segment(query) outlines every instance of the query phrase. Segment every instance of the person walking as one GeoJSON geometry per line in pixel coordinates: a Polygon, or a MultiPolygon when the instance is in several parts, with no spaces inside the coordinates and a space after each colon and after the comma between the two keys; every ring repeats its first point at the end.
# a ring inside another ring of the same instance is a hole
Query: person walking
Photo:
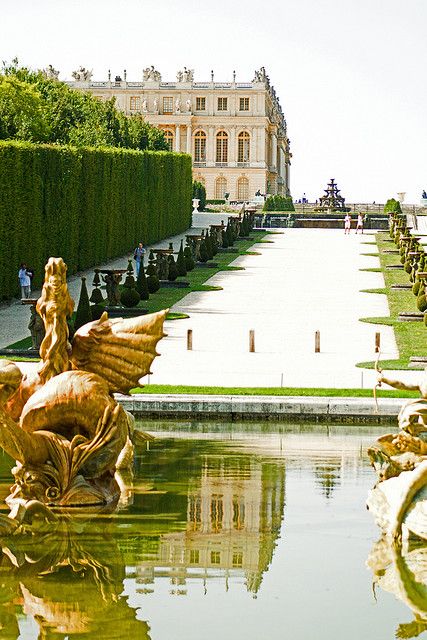
{"type": "Polygon", "coordinates": [[[345,234],[349,234],[350,233],[351,225],[351,217],[349,213],[347,213],[344,219],[344,230],[345,234]]]}
{"type": "Polygon", "coordinates": [[[136,276],[137,278],[139,273],[141,262],[143,259],[144,255],[146,251],[144,247],[142,242],[140,242],[136,248],[134,252],[134,258],[136,265],[136,276]]]}
{"type": "Polygon", "coordinates": [[[27,267],[25,263],[21,263],[20,268],[18,274],[18,278],[20,283],[21,289],[21,299],[27,299],[30,297],[31,289],[31,279],[29,274],[27,270],[27,267]]]}
{"type": "Polygon", "coordinates": [[[356,234],[360,230],[363,235],[364,216],[360,211],[358,214],[356,230],[356,234]]]}

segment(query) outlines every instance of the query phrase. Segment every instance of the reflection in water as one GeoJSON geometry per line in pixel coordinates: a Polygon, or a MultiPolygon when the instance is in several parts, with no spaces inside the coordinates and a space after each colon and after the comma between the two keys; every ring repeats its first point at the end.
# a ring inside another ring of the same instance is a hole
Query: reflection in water
{"type": "Polygon", "coordinates": [[[378,585],[384,590],[392,593],[409,607],[415,617],[411,622],[400,624],[396,631],[396,638],[416,638],[427,629],[427,545],[406,545],[405,549],[384,537],[374,544],[367,562],[373,573],[374,579],[374,586],[378,585]]]}
{"type": "MultiPolygon", "coordinates": [[[[232,434],[222,423],[214,433],[204,434],[201,428],[183,437],[161,432],[146,450],[137,451],[134,476],[121,477],[122,497],[118,511],[110,516],[100,515],[87,520],[62,521],[57,530],[2,539],[0,621],[0,637],[14,640],[18,638],[56,640],[68,638],[162,640],[187,638],[184,631],[170,626],[163,633],[158,630],[159,620],[171,615],[171,597],[182,596],[178,609],[196,606],[195,621],[206,628],[206,638],[230,638],[229,629],[220,629],[223,617],[215,618],[215,628],[207,632],[213,613],[200,614],[201,610],[220,598],[234,598],[232,608],[237,620],[248,620],[246,630],[241,623],[234,640],[262,638],[252,626],[259,620],[276,625],[282,638],[284,611],[297,590],[296,586],[305,572],[306,549],[292,572],[289,560],[298,555],[300,543],[307,546],[307,533],[316,527],[316,545],[331,543],[335,552],[337,538],[328,538],[333,524],[328,508],[337,504],[348,505],[355,497],[344,498],[346,487],[355,487],[369,465],[361,450],[361,437],[346,434],[342,426],[334,437],[317,428],[311,432],[304,426],[287,433],[245,425],[246,434],[232,434]],[[293,553],[274,554],[276,547],[286,545],[292,539],[293,553]],[[237,596],[235,586],[252,597],[244,600],[237,596]],[[278,575],[285,576],[279,590],[275,589],[278,575]],[[19,636],[25,623],[32,633],[19,636]],[[328,537],[318,535],[327,522],[328,537]],[[286,522],[286,538],[279,536],[286,522]]],[[[1,495],[8,494],[10,462],[0,456],[1,495]]],[[[318,576],[319,585],[325,581],[325,566],[321,563],[318,576]]],[[[309,624],[304,603],[304,615],[298,615],[298,624],[309,624]]],[[[306,627],[302,635],[292,634],[295,639],[313,637],[306,627]]],[[[323,546],[323,553],[315,554],[316,559],[326,557],[329,547],[323,546]]],[[[359,563],[364,573],[365,549],[359,563]]],[[[366,432],[366,443],[372,442],[372,433],[366,432]]],[[[310,591],[303,597],[294,596],[303,603],[310,591]]],[[[288,619],[299,605],[294,603],[288,619]]],[[[316,636],[330,640],[333,635],[316,636]]],[[[147,423],[142,429],[153,431],[147,423]]],[[[280,637],[269,634],[270,640],[280,637]]]]}
{"type": "Polygon", "coordinates": [[[180,503],[183,530],[164,533],[160,539],[156,557],[137,565],[138,581],[144,584],[154,583],[157,566],[168,567],[171,583],[171,593],[183,596],[186,592],[185,587],[188,577],[202,579],[206,585],[209,578],[221,575],[227,580],[232,575],[244,575],[248,591],[255,594],[259,589],[263,574],[270,564],[283,516],[285,497],[285,466],[283,460],[268,460],[235,451],[231,447],[219,442],[210,443],[208,453],[206,442],[178,441],[157,443],[141,459],[142,476],[156,478],[158,488],[169,489],[169,478],[174,478],[176,497],[170,505],[167,492],[162,501],[163,509],[171,508],[174,513],[180,503]],[[165,444],[169,455],[165,459],[165,444]]]}
{"type": "Polygon", "coordinates": [[[112,639],[128,637],[150,640],[147,623],[136,620],[135,612],[121,595],[125,576],[125,568],[122,555],[113,537],[108,533],[108,523],[97,525],[63,519],[54,532],[24,533],[10,537],[2,542],[2,554],[0,568],[0,580],[7,589],[2,592],[2,606],[0,610],[0,622],[1,638],[16,639],[19,635],[17,611],[34,617],[40,629],[39,638],[44,640],[64,638],[69,636],[112,639]]]}

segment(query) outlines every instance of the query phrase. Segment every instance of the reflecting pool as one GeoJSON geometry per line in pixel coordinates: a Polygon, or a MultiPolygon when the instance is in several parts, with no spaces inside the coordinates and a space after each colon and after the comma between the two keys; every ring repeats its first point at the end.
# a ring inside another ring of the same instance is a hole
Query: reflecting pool
{"type": "MultiPolygon", "coordinates": [[[[380,534],[365,507],[365,499],[376,478],[364,452],[385,429],[359,426],[290,426],[279,424],[147,423],[140,426],[157,437],[146,449],[137,450],[134,476],[121,476],[123,491],[118,511],[113,514],[89,514],[61,522],[55,531],[41,524],[37,543],[29,534],[2,539],[0,622],[0,639],[127,638],[146,640],[193,640],[376,639],[426,637],[427,599],[419,583],[406,588],[415,573],[414,566],[427,568],[427,554],[421,548],[400,559],[376,542],[380,534]]],[[[8,494],[10,459],[1,457],[1,499],[8,494]]]]}

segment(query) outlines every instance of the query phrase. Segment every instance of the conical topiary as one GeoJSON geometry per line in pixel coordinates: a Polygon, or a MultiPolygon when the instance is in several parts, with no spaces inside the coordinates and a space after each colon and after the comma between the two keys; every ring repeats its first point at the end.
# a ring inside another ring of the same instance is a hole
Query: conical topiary
{"type": "Polygon", "coordinates": [[[200,262],[205,263],[208,261],[208,254],[206,246],[206,242],[204,238],[201,240],[200,247],[200,253],[199,258],[200,262]]]}
{"type": "Polygon", "coordinates": [[[154,293],[159,290],[160,284],[156,265],[153,251],[151,249],[149,256],[149,263],[146,270],[147,280],[147,284],[149,293],[154,293]]]}
{"type": "Polygon", "coordinates": [[[222,246],[223,248],[227,248],[229,247],[228,238],[227,228],[224,228],[222,231],[222,246]]]}
{"type": "Polygon", "coordinates": [[[209,230],[206,231],[205,240],[205,244],[208,257],[208,260],[211,260],[213,257],[213,253],[211,237],[209,231],[209,230]]]}
{"type": "Polygon", "coordinates": [[[140,300],[149,300],[149,291],[145,272],[144,261],[143,256],[142,258],[136,283],[136,288],[140,296],[140,300]]]}
{"type": "Polygon", "coordinates": [[[228,242],[229,247],[232,247],[234,243],[234,236],[233,231],[231,225],[229,220],[226,230],[228,242]]]}
{"type": "Polygon", "coordinates": [[[176,263],[173,255],[172,254],[168,256],[169,269],[168,270],[168,280],[170,281],[174,281],[176,280],[178,276],[178,272],[176,263]]]}
{"type": "Polygon", "coordinates": [[[419,291],[421,283],[418,277],[417,275],[414,283],[412,287],[412,291],[415,296],[418,296],[419,291]]]}
{"type": "Polygon", "coordinates": [[[184,250],[184,255],[186,267],[187,271],[191,271],[195,268],[195,263],[190,246],[186,246],[184,250]]]}
{"type": "Polygon", "coordinates": [[[425,293],[425,284],[422,280],[419,290],[417,298],[417,307],[419,311],[423,312],[427,310],[427,299],[425,293]]]}
{"type": "Polygon", "coordinates": [[[126,278],[123,286],[123,290],[120,297],[121,301],[124,306],[129,308],[136,307],[140,300],[140,295],[136,289],[136,285],[135,280],[133,274],[133,269],[132,262],[133,261],[129,260],[126,278]]]}
{"type": "Polygon", "coordinates": [[[74,331],[76,331],[82,326],[92,321],[92,317],[90,303],[87,289],[86,284],[86,278],[82,276],[81,281],[82,281],[79,301],[74,321],[74,331]]]}
{"type": "Polygon", "coordinates": [[[186,261],[185,259],[183,245],[183,241],[181,240],[180,248],[178,254],[176,264],[177,272],[179,277],[185,276],[187,272],[186,261]]]}
{"type": "Polygon", "coordinates": [[[217,236],[216,232],[214,233],[211,232],[210,235],[212,249],[212,253],[214,257],[218,252],[218,247],[217,236]]]}
{"type": "Polygon", "coordinates": [[[92,320],[96,320],[100,318],[104,310],[104,299],[100,288],[101,284],[101,280],[99,274],[99,269],[94,269],[95,273],[93,283],[94,288],[90,297],[90,302],[92,302],[91,310],[91,314],[92,320]]]}

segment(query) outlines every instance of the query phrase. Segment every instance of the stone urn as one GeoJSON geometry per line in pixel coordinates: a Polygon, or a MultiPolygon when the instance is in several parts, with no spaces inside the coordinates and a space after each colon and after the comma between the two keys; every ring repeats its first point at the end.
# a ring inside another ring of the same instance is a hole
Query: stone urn
{"type": "Polygon", "coordinates": [[[193,212],[191,213],[196,214],[198,213],[198,207],[200,203],[200,200],[196,198],[195,198],[192,200],[193,212]]]}

